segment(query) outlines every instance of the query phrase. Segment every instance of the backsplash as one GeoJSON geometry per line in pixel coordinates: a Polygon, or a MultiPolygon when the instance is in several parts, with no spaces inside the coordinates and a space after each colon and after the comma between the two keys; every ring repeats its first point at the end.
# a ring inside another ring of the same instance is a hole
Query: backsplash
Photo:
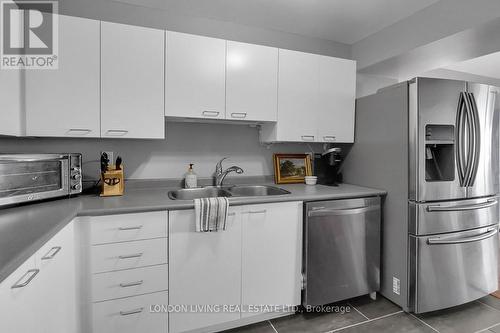
{"type": "Polygon", "coordinates": [[[272,153],[305,153],[311,150],[309,146],[316,152],[320,152],[323,148],[322,144],[273,144],[269,146],[260,144],[258,129],[243,125],[222,124],[176,123],[168,122],[166,126],[166,140],[99,139],[43,138],[20,138],[4,137],[0,138],[0,153],[20,153],[81,152],[83,156],[84,179],[97,179],[99,172],[99,165],[98,160],[101,151],[114,151],[115,157],[119,155],[123,157],[126,179],[153,179],[182,178],[188,167],[189,163],[194,163],[194,168],[199,177],[209,177],[213,174],[216,162],[224,156],[231,157],[225,161],[224,166],[238,165],[243,168],[246,176],[273,175],[272,153]]]}

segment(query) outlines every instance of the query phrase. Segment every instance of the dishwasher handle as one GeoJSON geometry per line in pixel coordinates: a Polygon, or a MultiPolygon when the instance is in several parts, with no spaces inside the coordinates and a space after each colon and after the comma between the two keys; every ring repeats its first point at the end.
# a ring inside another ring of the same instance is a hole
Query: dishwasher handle
{"type": "Polygon", "coordinates": [[[378,205],[373,206],[367,206],[351,208],[321,208],[308,211],[308,217],[316,217],[329,216],[350,215],[363,214],[372,211],[376,211],[380,209],[378,205]]]}

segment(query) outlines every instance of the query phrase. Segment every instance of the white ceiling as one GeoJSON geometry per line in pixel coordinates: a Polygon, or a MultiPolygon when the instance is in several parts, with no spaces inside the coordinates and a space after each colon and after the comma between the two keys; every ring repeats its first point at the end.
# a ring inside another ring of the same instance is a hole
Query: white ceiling
{"type": "Polygon", "coordinates": [[[171,14],[226,21],[261,28],[270,29],[338,42],[352,44],[403,19],[440,0],[294,0],[113,0],[113,1],[164,10],[171,14]]]}
{"type": "Polygon", "coordinates": [[[468,73],[481,76],[493,78],[500,79],[500,52],[496,52],[483,56],[461,62],[445,67],[445,69],[461,72],[468,73]]]}

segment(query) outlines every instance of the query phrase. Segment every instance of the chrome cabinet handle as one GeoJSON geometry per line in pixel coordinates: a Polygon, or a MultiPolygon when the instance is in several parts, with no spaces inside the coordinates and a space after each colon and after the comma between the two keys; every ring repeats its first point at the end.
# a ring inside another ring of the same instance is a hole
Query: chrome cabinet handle
{"type": "Polygon", "coordinates": [[[136,281],[127,283],[120,283],[120,287],[129,287],[141,285],[143,284],[143,280],[138,280],[140,281],[136,281]]]}
{"type": "Polygon", "coordinates": [[[482,203],[481,203],[469,205],[465,205],[445,206],[436,205],[434,206],[427,206],[426,210],[429,212],[438,212],[459,211],[474,210],[488,208],[497,205],[498,201],[497,199],[491,199],[487,201],[482,203]]]}
{"type": "Polygon", "coordinates": [[[231,117],[234,118],[236,118],[241,119],[246,118],[247,114],[246,112],[233,112],[232,114],[231,112],[231,117]]]}
{"type": "Polygon", "coordinates": [[[331,209],[320,209],[309,211],[308,214],[309,217],[326,216],[353,215],[356,214],[360,214],[367,213],[367,212],[379,210],[379,206],[366,206],[362,207],[353,208],[345,209],[337,209],[339,208],[331,209]]]}
{"type": "Polygon", "coordinates": [[[122,259],[126,259],[142,257],[143,255],[143,253],[137,253],[135,254],[125,255],[121,255],[117,258],[122,259]]]}
{"type": "Polygon", "coordinates": [[[45,256],[42,257],[41,260],[46,260],[53,259],[59,252],[62,248],[61,246],[55,246],[57,247],[52,247],[45,256]]]}
{"type": "Polygon", "coordinates": [[[249,211],[241,212],[244,214],[263,214],[267,212],[267,210],[265,209],[261,210],[253,211],[249,211]]]}
{"type": "Polygon", "coordinates": [[[106,135],[113,136],[123,136],[125,135],[130,131],[126,130],[107,130],[106,133],[106,135]]]}
{"type": "Polygon", "coordinates": [[[142,229],[143,225],[139,225],[137,226],[123,227],[119,227],[118,230],[123,231],[133,230],[137,230],[142,229]]]}
{"type": "Polygon", "coordinates": [[[336,139],[336,137],[334,136],[323,136],[324,141],[335,141],[336,139]]]}
{"type": "Polygon", "coordinates": [[[11,285],[11,289],[21,288],[27,286],[34,278],[39,272],[41,270],[37,269],[29,269],[12,287],[11,285]],[[27,277],[28,276],[29,276],[27,280],[25,282],[21,283],[21,281],[27,277]]]}
{"type": "Polygon", "coordinates": [[[90,129],[85,129],[71,128],[66,132],[67,136],[69,134],[84,135],[88,134],[93,131],[90,129]]]}
{"type": "Polygon", "coordinates": [[[469,237],[465,238],[453,239],[439,238],[441,237],[431,238],[427,239],[427,244],[432,245],[437,245],[456,244],[467,243],[479,241],[487,239],[497,234],[497,229],[495,226],[494,228],[490,228],[484,233],[477,236],[469,237]]]}
{"type": "Polygon", "coordinates": [[[126,311],[120,311],[120,315],[123,316],[124,316],[140,313],[142,312],[144,308],[142,307],[140,308],[135,309],[126,311]]]}
{"type": "Polygon", "coordinates": [[[202,114],[203,116],[208,117],[219,117],[217,116],[221,113],[217,111],[203,111],[202,114]]]}
{"type": "Polygon", "coordinates": [[[302,135],[301,137],[303,141],[313,141],[315,137],[314,135],[302,135]]]}

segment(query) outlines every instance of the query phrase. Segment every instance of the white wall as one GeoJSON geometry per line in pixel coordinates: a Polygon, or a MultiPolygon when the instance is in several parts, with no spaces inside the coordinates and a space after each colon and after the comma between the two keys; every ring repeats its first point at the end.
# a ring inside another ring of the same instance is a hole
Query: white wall
{"type": "MultiPolygon", "coordinates": [[[[276,152],[283,152],[304,153],[310,151],[306,144],[274,144],[268,149],[259,143],[258,130],[244,125],[181,123],[175,123],[167,122],[167,140],[70,139],[50,138],[18,138],[0,137],[0,152],[79,152],[83,153],[85,178],[96,179],[99,174],[98,158],[101,150],[112,151],[122,156],[125,168],[126,178],[141,179],[182,178],[188,167],[188,163],[195,163],[194,169],[200,177],[210,177],[214,171],[216,162],[224,156],[230,156],[229,160],[225,161],[224,166],[238,165],[244,169],[244,175],[251,176],[273,175],[272,153],[276,152]]],[[[322,149],[322,144],[314,144],[312,148],[318,152],[322,149]]]]}
{"type": "Polygon", "coordinates": [[[356,80],[356,98],[358,98],[376,93],[378,89],[382,88],[398,83],[398,79],[388,77],[373,75],[364,74],[358,73],[356,80]]]}

